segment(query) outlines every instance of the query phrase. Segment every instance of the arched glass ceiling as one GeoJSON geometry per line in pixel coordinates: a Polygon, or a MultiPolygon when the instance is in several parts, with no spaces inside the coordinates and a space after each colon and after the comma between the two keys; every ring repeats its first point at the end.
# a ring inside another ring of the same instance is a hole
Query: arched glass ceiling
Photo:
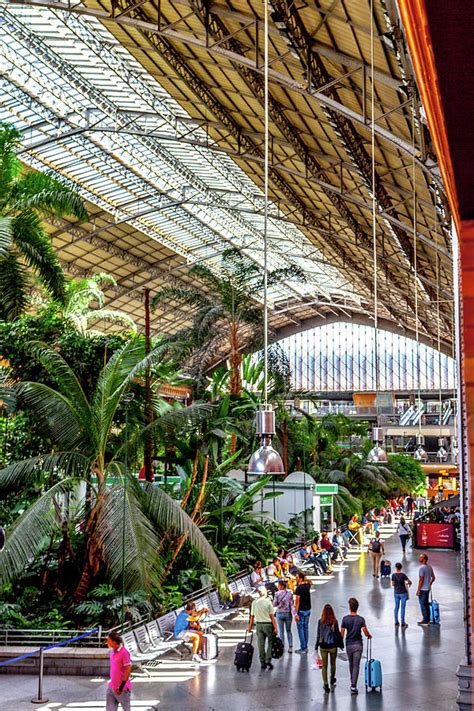
{"type": "MultiPolygon", "coordinates": [[[[375,331],[373,327],[341,322],[337,322],[302,332],[280,340],[279,344],[290,361],[294,389],[313,392],[326,391],[372,391],[376,389],[375,368],[375,331]]],[[[455,389],[456,384],[454,359],[424,344],[417,345],[416,341],[387,331],[379,330],[377,342],[378,346],[379,390],[416,391],[419,385],[422,390],[455,389]],[[418,348],[419,348],[420,380],[417,374],[418,348]]]]}
{"type": "MultiPolygon", "coordinates": [[[[52,170],[72,182],[86,199],[114,216],[115,224],[125,222],[183,256],[190,264],[205,261],[217,269],[222,248],[232,245],[240,247],[256,262],[262,263],[263,200],[261,192],[230,157],[193,145],[185,145],[178,137],[197,135],[212,143],[196,121],[192,122],[184,110],[141,66],[97,20],[39,8],[10,6],[1,10],[0,56],[2,100],[0,120],[15,123],[24,133],[27,148],[21,158],[33,168],[52,170]]],[[[282,220],[283,216],[274,205],[269,222],[270,268],[282,267],[292,262],[305,270],[308,280],[306,284],[287,283],[273,289],[269,300],[276,301],[292,295],[297,298],[320,294],[329,300],[334,294],[358,305],[359,299],[345,278],[327,262],[298,228],[282,220]]]]}

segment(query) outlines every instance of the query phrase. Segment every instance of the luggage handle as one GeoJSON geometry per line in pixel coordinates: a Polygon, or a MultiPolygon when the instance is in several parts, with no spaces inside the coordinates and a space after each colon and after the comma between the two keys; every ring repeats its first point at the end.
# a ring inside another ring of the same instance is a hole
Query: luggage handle
{"type": "Polygon", "coordinates": [[[253,636],[253,629],[252,632],[248,633],[246,630],[245,635],[244,642],[247,642],[247,634],[250,634],[250,644],[252,644],[253,636]]]}
{"type": "Polygon", "coordinates": [[[371,638],[367,638],[367,661],[371,661],[370,660],[372,657],[372,640],[371,638]]]}

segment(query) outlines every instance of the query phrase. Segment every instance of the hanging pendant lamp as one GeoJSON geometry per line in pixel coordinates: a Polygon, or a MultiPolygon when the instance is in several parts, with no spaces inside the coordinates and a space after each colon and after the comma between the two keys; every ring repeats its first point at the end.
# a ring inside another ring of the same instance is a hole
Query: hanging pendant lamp
{"type": "Polygon", "coordinates": [[[414,457],[417,461],[427,461],[428,456],[424,448],[425,443],[425,439],[424,435],[419,432],[416,436],[416,440],[417,448],[415,452],[414,457]]]}
{"type": "Polygon", "coordinates": [[[374,445],[370,451],[367,457],[367,461],[370,463],[384,463],[388,460],[386,452],[381,445],[383,441],[383,428],[377,427],[373,427],[372,437],[374,445]]]}
{"type": "MultiPolygon", "coordinates": [[[[379,378],[378,345],[378,278],[377,245],[376,204],[376,182],[375,159],[375,99],[374,66],[374,38],[373,15],[373,3],[371,3],[371,158],[372,180],[371,188],[372,196],[372,238],[373,260],[374,304],[374,353],[375,387],[376,399],[380,385],[379,378]]],[[[375,426],[372,433],[373,447],[368,454],[367,459],[367,463],[383,463],[387,462],[387,453],[383,447],[384,435],[383,428],[375,426]]]]}
{"type": "Polygon", "coordinates": [[[275,433],[275,414],[271,405],[267,404],[268,394],[268,188],[269,166],[269,62],[268,19],[268,2],[264,0],[264,216],[263,239],[264,273],[264,378],[264,402],[260,407],[256,416],[256,434],[260,439],[260,446],[251,456],[248,467],[248,474],[259,476],[269,475],[279,476],[284,474],[284,466],[280,454],[272,447],[272,437],[275,433]]]}

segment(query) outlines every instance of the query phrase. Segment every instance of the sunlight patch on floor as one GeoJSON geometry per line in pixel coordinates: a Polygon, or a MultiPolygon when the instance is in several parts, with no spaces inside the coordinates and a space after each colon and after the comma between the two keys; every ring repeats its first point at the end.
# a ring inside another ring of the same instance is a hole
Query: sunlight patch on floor
{"type": "MultiPolygon", "coordinates": [[[[96,701],[72,702],[65,705],[61,703],[53,702],[48,703],[42,706],[38,707],[38,711],[103,711],[106,707],[106,701],[101,699],[96,701]]],[[[131,705],[132,711],[153,711],[159,705],[160,701],[155,699],[137,700],[132,700],[131,705]]]]}

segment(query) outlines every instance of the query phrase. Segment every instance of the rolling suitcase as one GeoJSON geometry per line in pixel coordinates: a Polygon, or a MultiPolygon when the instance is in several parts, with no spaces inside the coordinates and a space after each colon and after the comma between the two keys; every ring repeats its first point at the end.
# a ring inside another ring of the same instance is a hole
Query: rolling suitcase
{"type": "Polygon", "coordinates": [[[282,657],[284,652],[284,645],[281,639],[276,635],[274,635],[272,642],[272,658],[277,659],[282,657]]]}
{"type": "Polygon", "coordinates": [[[380,573],[381,577],[387,577],[391,575],[391,562],[387,560],[382,560],[381,563],[380,569],[380,573]]]}
{"type": "Polygon", "coordinates": [[[202,637],[202,659],[207,661],[215,659],[218,657],[218,638],[216,634],[210,633],[205,633],[202,637]]]}
{"type": "Polygon", "coordinates": [[[430,622],[433,624],[440,624],[440,614],[439,603],[431,597],[430,606],[430,622]]]}
{"type": "Polygon", "coordinates": [[[253,660],[254,648],[252,644],[253,634],[252,632],[249,643],[247,640],[247,635],[246,633],[244,641],[238,643],[235,651],[234,664],[238,671],[249,672],[253,660]]]}
{"type": "Polygon", "coordinates": [[[367,659],[365,665],[365,681],[366,693],[369,689],[374,690],[379,688],[380,692],[382,691],[382,671],[381,662],[372,658],[372,646],[370,638],[367,644],[367,659]]]}

